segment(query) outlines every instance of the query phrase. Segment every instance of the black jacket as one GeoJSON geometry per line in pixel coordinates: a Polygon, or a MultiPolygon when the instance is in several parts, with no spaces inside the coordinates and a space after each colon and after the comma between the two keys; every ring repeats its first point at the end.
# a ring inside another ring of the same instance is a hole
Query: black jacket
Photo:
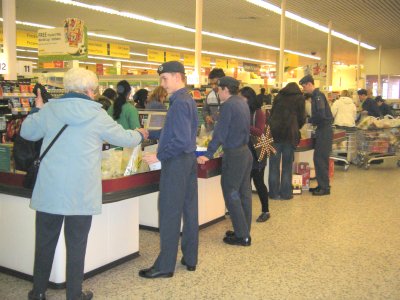
{"type": "Polygon", "coordinates": [[[270,118],[270,125],[273,138],[275,143],[289,143],[296,147],[300,140],[300,128],[304,125],[306,116],[305,111],[305,99],[298,86],[294,82],[293,84],[289,83],[286,87],[281,90],[276,97],[273,103],[270,118]]]}

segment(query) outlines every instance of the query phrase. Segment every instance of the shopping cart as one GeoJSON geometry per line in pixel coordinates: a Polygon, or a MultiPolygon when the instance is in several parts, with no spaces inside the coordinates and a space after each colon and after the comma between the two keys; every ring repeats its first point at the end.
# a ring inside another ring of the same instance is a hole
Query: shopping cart
{"type": "Polygon", "coordinates": [[[357,166],[369,169],[371,162],[381,160],[397,158],[397,166],[400,166],[400,127],[394,128],[386,128],[364,129],[357,129],[356,135],[357,145],[357,156],[354,161],[357,166]]]}
{"type": "Polygon", "coordinates": [[[357,128],[355,127],[336,126],[336,129],[343,130],[346,132],[345,139],[338,142],[334,142],[332,146],[332,152],[330,158],[335,161],[342,162],[344,166],[344,170],[347,171],[350,165],[355,158],[357,154],[356,143],[356,136],[357,128]]]}

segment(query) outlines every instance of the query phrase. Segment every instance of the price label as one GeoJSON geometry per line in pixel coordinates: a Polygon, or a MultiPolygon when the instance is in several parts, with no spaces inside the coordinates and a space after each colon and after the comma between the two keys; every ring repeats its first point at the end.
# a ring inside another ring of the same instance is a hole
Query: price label
{"type": "Polygon", "coordinates": [[[33,62],[29,61],[17,61],[17,74],[23,76],[28,76],[33,74],[33,62]]]}
{"type": "Polygon", "coordinates": [[[0,57],[0,74],[8,74],[8,64],[4,54],[1,54],[0,57]]]}

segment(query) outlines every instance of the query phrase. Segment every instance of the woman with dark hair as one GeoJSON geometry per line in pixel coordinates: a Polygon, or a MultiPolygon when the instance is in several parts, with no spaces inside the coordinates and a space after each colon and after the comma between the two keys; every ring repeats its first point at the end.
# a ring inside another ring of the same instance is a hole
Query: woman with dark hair
{"type": "Polygon", "coordinates": [[[116,97],[117,99],[117,94],[115,90],[111,88],[107,88],[107,90],[106,88],[102,94],[102,96],[104,96],[111,100],[111,101],[115,101],[116,97]]]}
{"type": "MultiPolygon", "coordinates": [[[[253,179],[254,184],[261,203],[262,212],[256,221],[259,222],[263,222],[267,221],[270,217],[269,207],[268,202],[268,190],[264,182],[264,173],[266,165],[266,161],[259,162],[256,156],[255,150],[253,145],[250,140],[248,145],[253,156],[253,162],[250,180],[253,179]]],[[[266,124],[266,117],[265,113],[261,110],[262,102],[258,99],[254,90],[250,87],[243,87],[240,91],[240,95],[246,99],[249,107],[251,116],[250,135],[261,136],[264,131],[266,124]]]]}
{"type": "Polygon", "coordinates": [[[145,104],[148,96],[148,90],[144,89],[140,89],[134,94],[133,99],[136,104],[135,107],[138,108],[143,109],[145,108],[145,104]]]}
{"type": "Polygon", "coordinates": [[[292,179],[292,166],[294,158],[294,151],[300,140],[300,128],[305,124],[305,99],[299,87],[295,82],[291,82],[281,89],[276,97],[272,107],[269,125],[270,123],[271,132],[274,139],[274,147],[277,153],[270,157],[269,172],[269,195],[271,199],[289,200],[293,198],[292,179]]]}
{"type": "Polygon", "coordinates": [[[131,85],[125,80],[123,80],[117,83],[117,97],[114,102],[108,110],[108,114],[119,124],[125,129],[133,129],[140,128],[139,117],[137,109],[134,106],[127,102],[131,93],[131,85]]]}

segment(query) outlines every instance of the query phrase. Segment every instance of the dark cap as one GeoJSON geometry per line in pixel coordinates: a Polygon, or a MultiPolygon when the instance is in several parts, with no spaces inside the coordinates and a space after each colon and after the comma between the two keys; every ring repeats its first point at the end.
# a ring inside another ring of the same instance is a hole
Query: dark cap
{"type": "Polygon", "coordinates": [[[170,62],[166,62],[159,66],[157,71],[159,75],[163,73],[180,73],[185,74],[185,70],[183,64],[177,61],[168,61],[170,62]]]}
{"type": "Polygon", "coordinates": [[[378,102],[384,102],[384,98],[383,100],[382,96],[376,96],[375,101],[378,102]]]}
{"type": "Polygon", "coordinates": [[[239,81],[232,77],[228,76],[223,76],[225,77],[221,77],[218,81],[218,86],[225,87],[239,87],[240,84],[239,81]]]}
{"type": "Polygon", "coordinates": [[[357,92],[358,95],[367,95],[367,90],[365,89],[359,89],[357,92]]]}
{"type": "Polygon", "coordinates": [[[306,84],[310,82],[310,83],[314,84],[314,80],[312,76],[309,74],[305,76],[299,81],[299,85],[301,85],[306,84]]]}

